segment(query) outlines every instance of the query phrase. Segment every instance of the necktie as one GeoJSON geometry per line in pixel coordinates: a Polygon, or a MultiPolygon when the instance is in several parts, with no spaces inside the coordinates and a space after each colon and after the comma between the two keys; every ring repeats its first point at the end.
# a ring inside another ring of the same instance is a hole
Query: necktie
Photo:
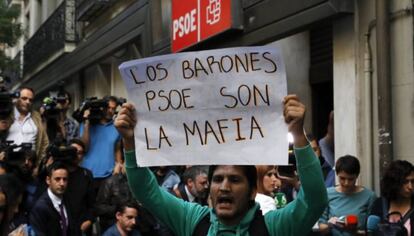
{"type": "Polygon", "coordinates": [[[66,218],[64,212],[64,208],[63,204],[61,204],[59,205],[60,213],[60,217],[62,232],[62,236],[66,236],[67,234],[67,223],[66,218]]]}

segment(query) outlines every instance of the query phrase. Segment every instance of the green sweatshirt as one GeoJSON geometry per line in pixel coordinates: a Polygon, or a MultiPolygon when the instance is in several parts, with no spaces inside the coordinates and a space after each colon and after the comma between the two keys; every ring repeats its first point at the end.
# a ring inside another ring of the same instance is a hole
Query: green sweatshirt
{"type": "MultiPolygon", "coordinates": [[[[178,236],[191,236],[195,228],[199,222],[206,214],[210,214],[211,225],[207,236],[219,236],[232,235],[249,236],[248,229],[251,222],[259,205],[257,204],[249,210],[239,224],[235,226],[227,226],[219,222],[215,214],[213,209],[194,203],[189,203],[175,197],[158,186],[156,178],[148,168],[142,168],[137,166],[135,156],[135,151],[125,151],[126,167],[126,171],[130,188],[135,197],[147,209],[163,222],[178,236]],[[229,234],[227,229],[233,230],[237,234],[229,234]]],[[[288,204],[285,208],[268,212],[264,217],[269,234],[275,236],[299,236],[306,235],[320,216],[327,205],[327,195],[323,180],[320,164],[311,147],[309,145],[303,148],[296,148],[295,152],[299,177],[301,182],[301,187],[297,199],[288,204]]]]}

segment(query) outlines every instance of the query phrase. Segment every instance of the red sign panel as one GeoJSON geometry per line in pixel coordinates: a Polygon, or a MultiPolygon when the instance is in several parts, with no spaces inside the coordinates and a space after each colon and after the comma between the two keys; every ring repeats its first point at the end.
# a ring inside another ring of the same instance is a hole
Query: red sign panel
{"type": "Polygon", "coordinates": [[[231,28],[232,26],[232,11],[231,0],[172,0],[172,51],[176,52],[184,49],[208,38],[231,28]]]}

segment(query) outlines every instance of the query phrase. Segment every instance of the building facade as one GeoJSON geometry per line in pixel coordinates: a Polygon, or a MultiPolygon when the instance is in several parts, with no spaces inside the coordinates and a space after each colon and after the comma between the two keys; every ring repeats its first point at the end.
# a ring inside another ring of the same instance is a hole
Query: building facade
{"type": "MultiPolygon", "coordinates": [[[[362,163],[361,183],[378,191],[381,166],[393,159],[405,159],[414,163],[414,154],[409,147],[414,137],[413,35],[413,0],[390,1],[358,0],[281,0],[277,1],[259,0],[208,0],[209,4],[231,1],[233,7],[231,13],[233,18],[238,18],[237,25],[212,37],[179,50],[192,51],[230,47],[275,44],[281,46],[286,66],[289,93],[298,93],[308,107],[306,122],[307,129],[319,138],[325,134],[329,111],[335,110],[335,157],[350,154],[357,156],[362,163]],[[384,77],[389,84],[384,88],[384,77]],[[385,17],[385,24],[379,23],[385,17]],[[377,63],[385,58],[385,63],[377,63]],[[389,49],[384,54],[383,49],[389,49]]],[[[21,8],[21,22],[26,32],[17,47],[8,49],[8,54],[22,60],[22,72],[13,81],[14,87],[29,86],[38,91],[38,97],[47,96],[48,91],[55,89],[63,80],[66,89],[73,94],[75,107],[86,97],[111,94],[126,97],[126,92],[117,67],[127,60],[172,53],[174,48],[172,40],[174,1],[189,4],[190,0],[10,0],[8,4],[18,4],[21,8]]]]}

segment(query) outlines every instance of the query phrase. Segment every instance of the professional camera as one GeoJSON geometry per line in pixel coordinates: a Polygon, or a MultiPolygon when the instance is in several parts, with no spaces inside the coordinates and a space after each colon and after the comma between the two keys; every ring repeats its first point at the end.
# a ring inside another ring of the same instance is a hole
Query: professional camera
{"type": "Polygon", "coordinates": [[[43,116],[44,115],[46,119],[51,118],[58,118],[59,115],[62,110],[62,106],[66,101],[67,100],[66,93],[62,85],[61,84],[58,91],[51,91],[49,92],[49,96],[44,98],[42,106],[44,110],[43,116]],[[58,105],[61,104],[61,106],[58,105]]]}
{"type": "Polygon", "coordinates": [[[120,97],[116,99],[116,102],[118,106],[122,106],[123,104],[127,102],[127,99],[125,98],[120,97]]]}
{"type": "Polygon", "coordinates": [[[47,155],[52,157],[54,161],[58,161],[63,162],[69,164],[73,163],[73,161],[76,157],[77,159],[77,150],[75,147],[69,146],[61,146],[54,144],[53,144],[49,146],[47,151],[47,155]]]}
{"type": "Polygon", "coordinates": [[[4,157],[3,161],[7,164],[11,166],[18,167],[20,167],[22,163],[24,163],[26,158],[27,152],[32,150],[32,144],[30,143],[22,143],[19,145],[13,143],[15,142],[11,141],[2,141],[0,144],[0,153],[4,153],[4,157]]]}
{"type": "Polygon", "coordinates": [[[76,109],[72,115],[72,117],[80,123],[84,120],[83,114],[88,108],[90,111],[88,118],[88,119],[91,124],[95,124],[99,123],[100,120],[105,117],[105,113],[108,106],[108,102],[111,100],[115,100],[117,104],[117,105],[121,105],[126,102],[126,98],[109,97],[107,96],[99,100],[97,97],[92,97],[85,99],[85,100],[78,109],[76,109]]]}
{"type": "Polygon", "coordinates": [[[57,94],[57,96],[53,98],[55,99],[57,103],[64,104],[66,102],[67,98],[64,92],[63,91],[59,91],[57,94]]]}
{"type": "Polygon", "coordinates": [[[108,106],[108,101],[104,99],[99,99],[96,97],[92,97],[85,99],[85,100],[77,110],[75,110],[72,116],[75,119],[80,123],[84,120],[83,114],[88,108],[90,111],[88,118],[91,124],[96,124],[100,121],[99,120],[103,118],[105,114],[104,113],[108,106]]]}
{"type": "Polygon", "coordinates": [[[44,110],[43,114],[47,120],[47,118],[56,118],[58,117],[61,110],[57,105],[58,105],[56,98],[50,97],[45,97],[43,100],[42,107],[44,110]]]}

